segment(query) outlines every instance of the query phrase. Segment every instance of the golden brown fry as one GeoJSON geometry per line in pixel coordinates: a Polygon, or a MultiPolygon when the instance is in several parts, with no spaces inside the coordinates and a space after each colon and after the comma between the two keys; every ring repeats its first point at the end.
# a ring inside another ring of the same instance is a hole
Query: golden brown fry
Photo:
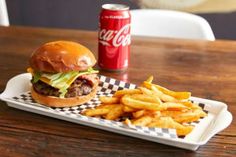
{"type": "Polygon", "coordinates": [[[131,125],[133,123],[129,120],[131,119],[126,118],[124,122],[126,125],[131,125]]]}
{"type": "Polygon", "coordinates": [[[121,104],[102,104],[98,106],[97,105],[96,109],[111,109],[115,106],[119,105],[121,104]]]}
{"type": "Polygon", "coordinates": [[[144,110],[140,110],[138,111],[132,113],[132,114],[134,118],[138,118],[143,116],[144,115],[146,111],[144,110]]]}
{"type": "Polygon", "coordinates": [[[163,94],[160,99],[165,102],[180,102],[178,100],[173,97],[169,95],[163,94]]]}
{"type": "Polygon", "coordinates": [[[140,110],[132,113],[133,117],[134,118],[138,118],[143,116],[146,115],[156,118],[156,117],[160,117],[161,116],[161,112],[159,111],[154,111],[144,110],[140,110]]]}
{"type": "Polygon", "coordinates": [[[153,95],[152,91],[144,87],[140,87],[137,89],[140,89],[144,95],[153,95]]]}
{"type": "Polygon", "coordinates": [[[156,103],[161,104],[161,100],[159,98],[152,95],[137,94],[133,94],[132,96],[131,94],[131,98],[142,101],[156,103]]]}
{"type": "Polygon", "coordinates": [[[152,75],[150,76],[149,76],[147,80],[146,81],[146,82],[151,83],[152,83],[152,82],[154,78],[152,75]]]}
{"type": "Polygon", "coordinates": [[[193,112],[195,114],[202,118],[207,116],[207,112],[206,114],[202,109],[194,109],[193,112]]]}
{"type": "Polygon", "coordinates": [[[138,89],[122,89],[124,90],[119,90],[115,92],[114,96],[117,97],[121,97],[127,94],[141,94],[142,92],[138,89]]]}
{"type": "Polygon", "coordinates": [[[182,127],[178,128],[176,128],[177,134],[179,136],[185,136],[192,132],[192,131],[194,128],[194,126],[188,125],[182,125],[182,127]]]}
{"type": "Polygon", "coordinates": [[[139,118],[135,120],[134,120],[132,124],[134,125],[141,126],[145,126],[150,123],[151,123],[152,119],[152,117],[150,116],[143,116],[139,118]]]}
{"type": "Polygon", "coordinates": [[[113,106],[115,107],[109,111],[105,117],[105,119],[110,120],[115,120],[119,118],[124,112],[123,111],[123,105],[115,105],[117,106],[113,106]]]}
{"type": "Polygon", "coordinates": [[[102,102],[100,103],[110,104],[119,103],[119,101],[120,101],[118,97],[112,97],[102,96],[98,99],[102,102]]]}
{"type": "Polygon", "coordinates": [[[150,83],[151,82],[144,81],[143,83],[143,87],[144,86],[149,89],[151,89],[151,86],[155,86],[158,90],[167,95],[174,97],[176,99],[180,100],[187,99],[191,97],[191,93],[189,92],[175,92],[163,87],[159,85],[150,83]]]}
{"type": "Polygon", "coordinates": [[[166,117],[172,117],[173,119],[178,116],[184,113],[185,112],[180,111],[176,111],[172,110],[173,111],[169,110],[164,110],[166,111],[161,111],[161,116],[166,117]]]}
{"type": "Polygon", "coordinates": [[[153,92],[153,94],[160,98],[162,101],[167,102],[177,102],[180,100],[178,100],[173,97],[169,95],[167,95],[158,90],[153,84],[151,87],[151,88],[153,92]]]}
{"type": "Polygon", "coordinates": [[[180,136],[184,136],[188,134],[192,131],[194,127],[192,126],[188,126],[182,125],[177,122],[176,122],[170,117],[159,117],[161,118],[157,118],[152,122],[148,124],[148,127],[153,127],[168,128],[176,129],[177,135],[180,136]]]}
{"type": "Polygon", "coordinates": [[[133,112],[137,111],[137,109],[127,106],[124,105],[123,110],[125,112],[133,112]]]}
{"type": "Polygon", "coordinates": [[[201,116],[205,116],[206,114],[206,113],[200,110],[198,110],[195,112],[190,110],[190,111],[185,112],[177,111],[162,111],[161,114],[163,116],[172,117],[176,122],[183,123],[187,123],[197,121],[201,116]]]}
{"type": "Polygon", "coordinates": [[[190,101],[184,101],[186,102],[181,102],[182,104],[192,109],[202,109],[199,105],[195,104],[190,101]]]}
{"type": "Polygon", "coordinates": [[[169,110],[174,110],[181,111],[190,109],[186,106],[180,103],[170,102],[166,102],[162,104],[165,105],[166,105],[168,111],[169,110]]]}
{"type": "Polygon", "coordinates": [[[95,116],[101,116],[106,114],[111,110],[109,109],[105,109],[107,108],[103,109],[90,109],[84,110],[86,111],[82,113],[83,115],[92,117],[95,116]]]}
{"type": "Polygon", "coordinates": [[[155,85],[157,88],[165,94],[169,95],[179,100],[188,99],[191,97],[191,93],[189,92],[175,92],[163,87],[159,85],[155,85]]]}
{"type": "Polygon", "coordinates": [[[176,122],[183,123],[187,123],[197,121],[200,117],[197,115],[193,113],[189,112],[188,113],[184,113],[175,117],[174,119],[176,122]]]}
{"type": "Polygon", "coordinates": [[[123,104],[133,108],[139,109],[154,110],[164,110],[166,109],[165,106],[160,105],[162,104],[155,103],[145,102],[138,100],[133,99],[129,96],[131,95],[126,95],[122,97],[121,101],[123,104]]]}

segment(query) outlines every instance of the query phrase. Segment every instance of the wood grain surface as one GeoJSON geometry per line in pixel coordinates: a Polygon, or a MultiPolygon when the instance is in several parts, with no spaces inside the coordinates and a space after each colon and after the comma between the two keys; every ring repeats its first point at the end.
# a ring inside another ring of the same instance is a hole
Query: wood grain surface
{"type": "MultiPolygon", "coordinates": [[[[95,156],[108,157],[112,156],[117,157],[136,156],[134,157],[151,156],[231,156],[236,156],[236,121],[234,120],[228,128],[214,136],[206,145],[202,146],[195,152],[134,138],[68,122],[47,117],[11,108],[7,106],[5,102],[0,101],[0,157],[43,157],[47,156],[54,157],[95,156]]],[[[174,90],[180,91],[184,90],[191,91],[194,96],[222,101],[228,104],[229,111],[236,117],[236,41],[222,41],[222,40],[211,42],[206,41],[186,40],[156,38],[132,37],[131,52],[131,63],[129,68],[126,72],[120,73],[112,73],[101,71],[101,74],[129,82],[139,84],[150,75],[154,75],[155,79],[154,82],[174,90]]],[[[0,27],[0,92],[3,91],[8,80],[15,75],[25,72],[28,65],[28,60],[32,51],[42,44],[46,42],[57,40],[70,40],[79,42],[87,47],[97,56],[97,33],[84,31],[56,29],[50,29],[23,27],[12,26],[14,27],[0,27]]]]}

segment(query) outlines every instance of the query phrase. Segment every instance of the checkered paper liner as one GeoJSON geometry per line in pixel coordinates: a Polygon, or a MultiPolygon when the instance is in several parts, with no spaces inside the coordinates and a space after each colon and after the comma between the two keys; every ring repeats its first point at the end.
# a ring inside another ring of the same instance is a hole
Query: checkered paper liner
{"type": "MultiPolygon", "coordinates": [[[[79,106],[69,107],[60,108],[50,107],[44,106],[35,102],[32,98],[30,92],[23,93],[19,95],[13,97],[9,99],[29,105],[32,105],[37,108],[43,108],[51,112],[54,112],[61,115],[82,120],[89,122],[111,127],[116,128],[130,129],[130,130],[139,132],[140,133],[156,137],[174,138],[178,138],[177,134],[175,129],[155,128],[144,127],[131,125],[127,125],[119,121],[106,120],[101,118],[88,117],[81,114],[84,110],[94,108],[99,105],[100,105],[99,97],[104,95],[108,96],[112,96],[117,90],[126,89],[135,89],[137,86],[133,84],[128,83],[111,78],[99,75],[100,82],[96,96],[93,99],[86,103],[79,106]]],[[[190,123],[190,125],[196,126],[199,122],[203,120],[204,119],[198,119],[200,120],[190,123]]],[[[202,103],[199,103],[199,106],[202,107],[205,112],[208,112],[205,108],[206,105],[202,103]]],[[[179,138],[183,138],[185,137],[181,137],[179,138]]],[[[193,102],[196,103],[198,102],[193,102]]]]}

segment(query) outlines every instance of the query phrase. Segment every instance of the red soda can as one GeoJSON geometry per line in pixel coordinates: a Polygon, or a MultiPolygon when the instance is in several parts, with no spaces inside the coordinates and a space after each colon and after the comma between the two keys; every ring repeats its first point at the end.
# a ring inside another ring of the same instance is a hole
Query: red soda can
{"type": "Polygon", "coordinates": [[[98,36],[99,45],[98,48],[98,64],[101,69],[112,71],[122,71],[128,68],[129,63],[130,49],[131,38],[130,29],[131,16],[130,14],[129,7],[125,5],[117,4],[106,4],[102,5],[102,10],[100,14],[100,21],[99,26],[100,28],[98,36]]]}

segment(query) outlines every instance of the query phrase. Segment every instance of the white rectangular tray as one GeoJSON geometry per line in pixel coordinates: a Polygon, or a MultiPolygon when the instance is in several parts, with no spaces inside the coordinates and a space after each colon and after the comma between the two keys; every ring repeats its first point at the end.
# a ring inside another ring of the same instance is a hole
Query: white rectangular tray
{"type": "Polygon", "coordinates": [[[195,127],[193,131],[188,135],[183,138],[177,137],[173,129],[150,128],[138,127],[130,127],[123,124],[124,123],[88,117],[79,114],[84,109],[93,107],[100,103],[98,99],[99,95],[112,95],[116,90],[126,88],[134,88],[137,86],[128,83],[103,76],[100,76],[100,83],[97,95],[94,99],[87,103],[78,107],[64,108],[52,108],[48,107],[35,103],[32,99],[30,95],[29,90],[31,86],[30,79],[31,81],[31,75],[27,73],[21,74],[14,77],[8,81],[5,91],[0,95],[0,99],[6,102],[10,106],[19,109],[52,117],[68,121],[101,129],[117,133],[139,138],[151,141],[169,145],[186,149],[193,150],[197,150],[198,147],[207,143],[208,140],[217,133],[229,126],[232,120],[232,116],[230,112],[227,111],[227,105],[221,102],[199,98],[191,97],[191,100],[200,105],[204,110],[208,112],[208,116],[193,124],[195,127]]]}

